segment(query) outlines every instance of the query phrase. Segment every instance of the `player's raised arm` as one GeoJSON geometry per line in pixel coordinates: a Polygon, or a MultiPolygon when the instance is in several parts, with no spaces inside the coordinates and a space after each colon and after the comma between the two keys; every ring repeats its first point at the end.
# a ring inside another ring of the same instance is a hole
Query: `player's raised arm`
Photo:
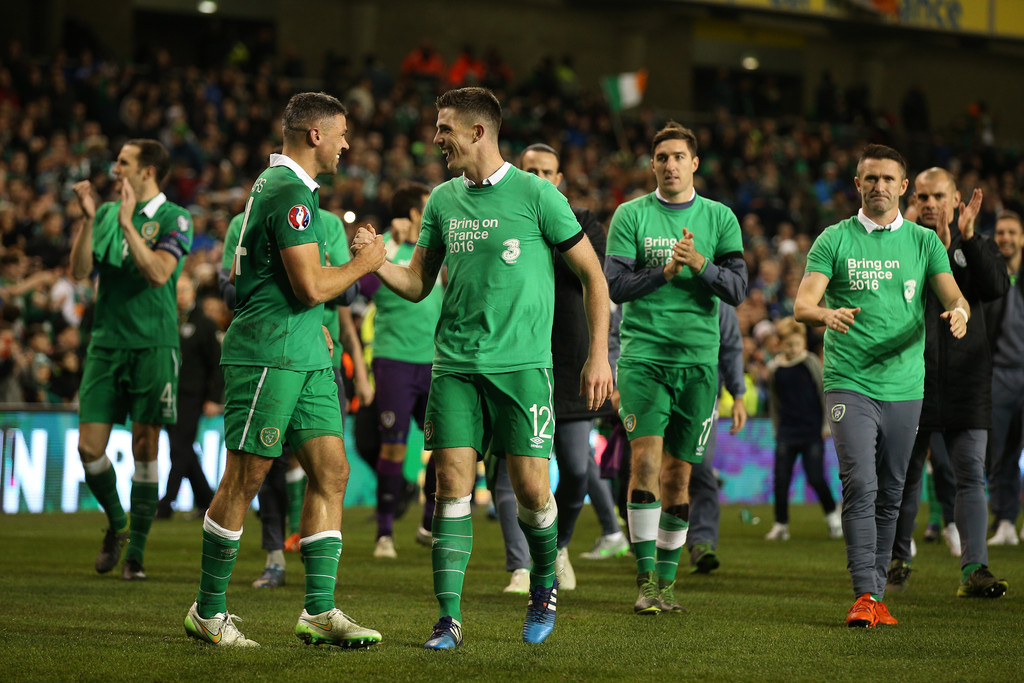
{"type": "Polygon", "coordinates": [[[84,180],[73,185],[73,190],[84,214],[81,227],[75,235],[72,245],[70,258],[71,274],[77,281],[86,278],[91,272],[93,268],[93,224],[96,212],[95,200],[92,195],[92,186],[90,181],[84,180]]]}

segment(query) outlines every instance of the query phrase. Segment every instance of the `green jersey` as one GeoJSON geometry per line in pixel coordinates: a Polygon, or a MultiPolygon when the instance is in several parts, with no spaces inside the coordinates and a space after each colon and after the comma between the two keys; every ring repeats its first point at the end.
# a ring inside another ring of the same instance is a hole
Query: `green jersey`
{"type": "Polygon", "coordinates": [[[550,346],[554,301],[554,276],[551,248],[581,233],[581,229],[565,198],[552,183],[505,164],[506,173],[493,184],[468,187],[463,178],[455,178],[435,188],[426,203],[418,245],[428,249],[445,249],[449,283],[443,294],[440,315],[435,335],[434,369],[473,373],[501,373],[533,368],[551,368],[552,359],[550,346]]]}
{"type": "Polygon", "coordinates": [[[844,334],[828,329],[824,337],[824,386],[826,390],[844,389],[859,392],[877,400],[892,401],[922,399],[924,388],[925,301],[930,278],[939,273],[950,273],[949,258],[936,232],[905,220],[894,230],[876,229],[870,233],[856,216],[824,229],[815,241],[807,257],[807,271],[822,273],[830,279],[824,296],[828,308],[861,308],[848,332],[844,334]]]}
{"type": "MultiPolygon", "coordinates": [[[[342,220],[336,215],[322,208],[318,211],[322,222],[326,246],[325,250],[328,266],[341,266],[350,261],[350,255],[347,235],[342,220]]],[[[340,324],[337,305],[324,304],[324,316],[322,324],[327,328],[334,342],[334,352],[332,358],[332,363],[335,368],[341,368],[343,352],[340,336],[340,324]]]]}
{"type": "MultiPolygon", "coordinates": [[[[691,268],[683,267],[681,271],[663,286],[638,299],[624,303],[621,327],[621,359],[633,359],[668,366],[717,365],[720,345],[718,309],[719,299],[691,268]]],[[[683,227],[693,233],[695,249],[711,261],[730,253],[743,253],[740,227],[733,212],[721,203],[696,195],[688,207],[681,209],[666,207],[653,192],[620,205],[616,210],[610,224],[606,254],[634,260],[636,269],[662,268],[672,259],[672,247],[683,235],[683,227]]]]}
{"type": "Polygon", "coordinates": [[[103,348],[132,349],[179,346],[176,284],[192,242],[192,224],[190,215],[185,209],[166,200],[165,194],[161,193],[142,206],[138,207],[131,221],[150,249],[167,250],[179,260],[176,267],[164,285],[155,288],[150,286],[132,259],[118,221],[120,201],[104,203],[97,211],[93,225],[93,253],[99,281],[92,334],[90,343],[103,348]]]}
{"type": "MultiPolygon", "coordinates": [[[[427,365],[432,362],[434,354],[434,334],[441,314],[442,288],[436,284],[426,298],[416,304],[399,296],[386,287],[381,287],[373,296],[377,309],[375,317],[374,357],[427,365]]],[[[397,265],[406,266],[410,263],[415,247],[412,243],[397,243],[389,232],[384,236],[387,258],[397,265]]]]}
{"type": "Polygon", "coordinates": [[[289,247],[317,243],[321,265],[325,264],[325,235],[318,209],[317,183],[289,157],[271,154],[271,164],[254,183],[240,228],[233,266],[236,297],[235,315],[223,340],[222,365],[266,366],[295,371],[310,371],[332,367],[321,325],[323,320],[323,304],[309,307],[295,296],[279,251],[289,247]]]}

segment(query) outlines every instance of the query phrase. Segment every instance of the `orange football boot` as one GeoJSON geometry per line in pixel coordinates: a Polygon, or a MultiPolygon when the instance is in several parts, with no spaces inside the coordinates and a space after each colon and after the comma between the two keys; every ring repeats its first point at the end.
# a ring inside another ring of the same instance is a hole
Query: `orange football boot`
{"type": "Polygon", "coordinates": [[[877,603],[872,598],[870,593],[865,593],[860,596],[849,610],[846,620],[847,627],[870,628],[874,626],[878,623],[878,615],[876,611],[876,607],[877,603]]]}

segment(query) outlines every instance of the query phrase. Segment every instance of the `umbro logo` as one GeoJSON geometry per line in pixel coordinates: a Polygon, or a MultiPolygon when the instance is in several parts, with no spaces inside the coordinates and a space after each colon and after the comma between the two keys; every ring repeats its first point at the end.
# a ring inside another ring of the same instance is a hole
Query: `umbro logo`
{"type": "Polygon", "coordinates": [[[542,448],[545,440],[539,436],[535,436],[530,439],[533,448],[542,448]]]}

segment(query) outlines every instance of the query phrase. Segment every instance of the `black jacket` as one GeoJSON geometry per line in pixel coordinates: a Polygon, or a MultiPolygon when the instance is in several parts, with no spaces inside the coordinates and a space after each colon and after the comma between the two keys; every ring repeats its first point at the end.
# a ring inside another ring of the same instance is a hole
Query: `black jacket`
{"type": "Polygon", "coordinates": [[[223,375],[220,366],[221,348],[216,324],[205,315],[197,305],[190,311],[185,319],[179,323],[179,336],[181,351],[181,369],[179,375],[179,405],[184,400],[222,402],[224,385],[223,375]]]}
{"type": "MultiPolygon", "coordinates": [[[[1006,304],[1006,297],[1002,296],[995,300],[987,302],[984,306],[985,324],[987,332],[990,353],[994,354],[997,341],[1002,333],[1002,326],[1006,304]]],[[[1024,261],[1022,263],[1017,276],[1016,285],[1024,295],[1024,261]]],[[[1006,273],[1005,261],[1000,257],[999,266],[1000,272],[1006,273]]]]}
{"type": "Polygon", "coordinates": [[[950,226],[951,242],[947,251],[952,272],[963,295],[971,307],[971,316],[965,337],[957,341],[949,331],[948,322],[940,317],[944,309],[936,294],[929,288],[926,301],[925,386],[920,428],[930,431],[972,429],[987,429],[991,427],[991,389],[992,357],[987,337],[983,302],[996,300],[1003,296],[1009,287],[1009,281],[1001,255],[993,242],[978,235],[965,242],[955,222],[950,226]]]}
{"type": "MultiPolygon", "coordinates": [[[[587,410],[585,398],[580,397],[580,374],[589,352],[589,330],[585,310],[582,286],[578,278],[559,253],[555,251],[554,260],[555,296],[552,341],[554,395],[554,408],[556,420],[587,420],[615,414],[608,401],[596,412],[587,410]]],[[[603,226],[590,210],[573,208],[574,213],[603,266],[606,244],[606,236],[603,226]]]]}

